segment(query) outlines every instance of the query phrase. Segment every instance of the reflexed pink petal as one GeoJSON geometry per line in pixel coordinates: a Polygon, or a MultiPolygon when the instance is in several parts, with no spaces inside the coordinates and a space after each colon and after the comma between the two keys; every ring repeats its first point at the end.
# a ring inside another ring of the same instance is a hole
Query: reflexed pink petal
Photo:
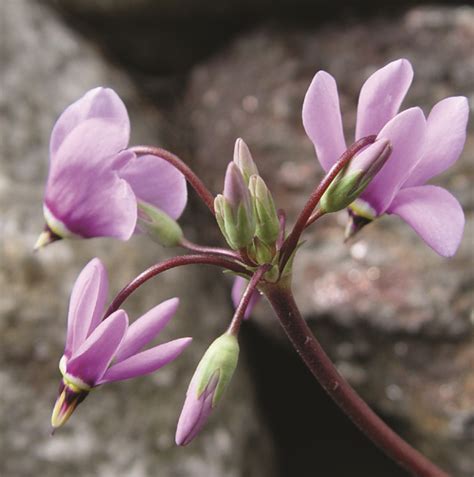
{"type": "Polygon", "coordinates": [[[68,317],[67,335],[65,351],[65,356],[69,358],[87,338],[97,326],[103,314],[108,292],[108,280],[107,273],[103,264],[98,258],[94,258],[82,270],[75,283],[71,294],[68,317]]]}
{"type": "Polygon", "coordinates": [[[126,314],[123,310],[118,310],[103,321],[97,327],[73,355],[71,359],[67,362],[67,372],[92,386],[96,384],[100,380],[115,354],[125,334],[128,324],[128,318],[126,314]]]}
{"type": "Polygon", "coordinates": [[[175,439],[177,445],[182,446],[189,444],[200,431],[208,420],[213,408],[212,404],[214,396],[214,392],[217,386],[219,377],[218,374],[213,376],[206,388],[199,397],[197,394],[196,383],[197,370],[188,388],[184,405],[179,418],[175,439]]]}
{"type": "Polygon", "coordinates": [[[450,257],[454,255],[461,241],[463,233],[465,220],[463,211],[458,201],[449,192],[442,188],[430,185],[405,188],[399,192],[387,212],[398,215],[411,226],[426,243],[441,256],[450,257]]]}
{"type": "Polygon", "coordinates": [[[179,298],[172,298],[160,304],[149,311],[144,315],[130,325],[115,357],[115,362],[118,363],[128,358],[139,351],[159,334],[176,312],[179,304],[179,298]]]}
{"type": "Polygon", "coordinates": [[[466,130],[469,113],[469,106],[466,97],[451,97],[438,102],[433,108],[427,120],[427,134],[425,144],[421,161],[417,165],[404,185],[404,187],[410,187],[416,185],[421,185],[433,177],[448,169],[459,157],[463,149],[466,138],[466,130]]]}
{"type": "Polygon", "coordinates": [[[177,358],[182,352],[191,342],[192,338],[181,338],[149,349],[132,356],[125,360],[111,366],[105,373],[98,384],[120,380],[124,380],[150,373],[157,370],[177,358]]]}
{"type": "Polygon", "coordinates": [[[313,143],[315,147],[317,156],[320,163],[324,170],[328,171],[346,149],[341,116],[337,86],[333,77],[324,71],[319,71],[315,76],[306,94],[303,105],[303,123],[306,133],[313,143]]]}
{"type": "Polygon", "coordinates": [[[390,140],[392,147],[392,152],[390,157],[379,173],[375,177],[361,196],[380,216],[388,207],[400,188],[420,159],[426,131],[426,120],[420,108],[411,108],[395,116],[382,130],[376,138],[390,140]]]}
{"type": "MultiPolygon", "coordinates": [[[[233,285],[231,295],[233,303],[235,308],[237,308],[240,302],[242,296],[248,284],[248,280],[247,280],[242,277],[236,277],[233,285]]],[[[257,303],[260,301],[261,297],[260,293],[256,289],[253,293],[246,310],[244,315],[244,319],[248,319],[257,303]]]]}
{"type": "Polygon", "coordinates": [[[175,168],[164,160],[150,155],[143,155],[145,156],[136,157],[127,164],[124,168],[119,171],[119,175],[126,180],[131,186],[137,198],[152,205],[164,211],[174,219],[177,219],[183,211],[187,201],[187,194],[186,181],[183,175],[175,168]]]}
{"type": "Polygon", "coordinates": [[[52,162],[45,195],[45,204],[55,218],[63,223],[69,231],[83,237],[109,236],[127,240],[134,231],[137,218],[137,208],[135,196],[129,184],[118,176],[111,166],[124,163],[134,158],[134,154],[126,150],[117,154],[115,150],[117,146],[114,136],[118,133],[117,127],[101,120],[93,119],[84,122],[73,130],[64,141],[52,162]]]}
{"type": "Polygon", "coordinates": [[[50,153],[52,157],[56,154],[63,141],[72,130],[85,120],[93,118],[107,120],[114,123],[118,129],[118,137],[119,141],[117,151],[123,149],[128,145],[130,130],[128,114],[124,104],[117,94],[112,89],[99,87],[89,91],[82,97],[67,108],[58,119],[53,129],[50,142],[50,153]]]}
{"type": "MultiPolygon", "coordinates": [[[[105,170],[110,170],[114,165],[114,161],[118,153],[124,149],[122,133],[120,125],[106,120],[93,118],[82,122],[72,130],[62,142],[61,145],[55,153],[51,155],[50,171],[48,181],[53,180],[62,175],[67,168],[72,164],[83,169],[93,169],[97,172],[105,170]]],[[[130,153],[129,161],[135,156],[130,153]]]]}
{"type": "Polygon", "coordinates": [[[369,135],[378,134],[387,122],[391,120],[397,113],[412,81],[413,77],[413,70],[409,61],[405,59],[400,59],[390,63],[384,67],[378,70],[368,78],[361,89],[358,105],[356,133],[356,140],[369,135]]]}

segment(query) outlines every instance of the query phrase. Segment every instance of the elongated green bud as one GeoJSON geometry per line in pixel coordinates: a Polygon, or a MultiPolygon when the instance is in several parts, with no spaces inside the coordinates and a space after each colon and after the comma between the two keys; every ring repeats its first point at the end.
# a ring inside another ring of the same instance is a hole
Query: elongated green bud
{"type": "Polygon", "coordinates": [[[259,175],[258,170],[247,145],[241,138],[238,138],[235,143],[233,161],[238,167],[241,172],[245,182],[248,185],[250,177],[253,175],[259,175]]]}
{"type": "Polygon", "coordinates": [[[255,215],[250,194],[240,171],[235,163],[231,162],[228,167],[225,178],[224,194],[217,196],[214,203],[217,222],[224,236],[230,247],[236,250],[246,247],[251,243],[255,233],[256,225],[255,215]]]}
{"type": "Polygon", "coordinates": [[[274,245],[279,235],[279,221],[273,198],[263,179],[260,176],[254,175],[250,177],[249,188],[254,205],[257,222],[256,229],[256,235],[261,241],[268,245],[274,245]]]}
{"type": "Polygon", "coordinates": [[[138,219],[137,223],[140,229],[147,233],[150,238],[164,246],[169,247],[175,246],[179,244],[183,236],[182,230],[178,223],[163,211],[145,202],[138,202],[138,219]]]}
{"type": "Polygon", "coordinates": [[[387,161],[391,153],[391,146],[388,140],[383,139],[377,141],[371,145],[354,158],[336,177],[324,194],[319,204],[321,211],[326,213],[339,211],[349,206],[352,202],[358,198],[387,161]]]}

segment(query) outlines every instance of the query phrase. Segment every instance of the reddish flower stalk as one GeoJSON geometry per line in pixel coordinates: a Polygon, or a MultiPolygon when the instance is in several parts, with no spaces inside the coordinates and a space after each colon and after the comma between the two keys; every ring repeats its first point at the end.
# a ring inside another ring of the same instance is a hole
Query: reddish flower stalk
{"type": "Polygon", "coordinates": [[[128,149],[138,155],[152,155],[165,160],[166,161],[171,164],[182,173],[201,199],[209,209],[214,216],[214,197],[201,180],[192,170],[188,165],[176,155],[162,148],[151,146],[135,146],[128,149]]]}
{"type": "Polygon", "coordinates": [[[243,294],[235,312],[234,316],[228,329],[228,333],[237,336],[239,332],[242,321],[244,319],[246,310],[260,281],[264,275],[271,267],[271,265],[263,265],[254,273],[247,286],[243,294]]]}
{"type": "Polygon", "coordinates": [[[329,171],[324,178],[314,190],[310,196],[303,209],[298,217],[293,229],[284,243],[282,247],[282,253],[280,265],[280,269],[283,270],[291,255],[297,246],[301,235],[304,230],[311,215],[323,195],[338,174],[360,150],[367,146],[375,141],[375,136],[371,135],[363,138],[357,141],[343,153],[338,161],[329,171]]]}
{"type": "Polygon", "coordinates": [[[222,257],[200,254],[188,255],[174,257],[159,263],[152,266],[140,274],[123,288],[117,295],[108,308],[104,316],[105,319],[118,309],[122,304],[133,292],[150,279],[165,271],[181,266],[194,264],[219,266],[237,273],[246,274],[247,270],[242,266],[235,262],[222,257]]]}
{"type": "Polygon", "coordinates": [[[193,252],[215,255],[221,256],[237,260],[243,261],[242,257],[236,252],[232,250],[226,248],[212,247],[200,245],[193,242],[185,238],[182,237],[180,245],[185,248],[193,252]]]}
{"type": "Polygon", "coordinates": [[[415,476],[422,477],[448,477],[448,475],[411,446],[385,424],[370,408],[339,373],[315,337],[300,313],[289,288],[281,284],[266,284],[263,289],[266,296],[270,302],[283,328],[294,347],[308,368],[326,391],[341,409],[372,441],[378,447],[397,463],[415,476]]]}

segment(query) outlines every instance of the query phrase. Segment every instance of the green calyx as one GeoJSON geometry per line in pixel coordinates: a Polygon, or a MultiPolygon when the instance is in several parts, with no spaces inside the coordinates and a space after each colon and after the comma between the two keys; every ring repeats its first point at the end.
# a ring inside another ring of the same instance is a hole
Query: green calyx
{"type": "Polygon", "coordinates": [[[253,211],[247,207],[245,203],[241,203],[234,209],[228,200],[222,195],[218,195],[215,200],[214,204],[217,222],[224,237],[231,248],[237,250],[248,246],[252,241],[255,231],[255,217],[253,211]]]}
{"type": "Polygon", "coordinates": [[[249,182],[249,188],[253,203],[257,222],[256,225],[256,235],[262,242],[273,247],[278,237],[280,225],[274,201],[272,195],[262,178],[257,175],[251,175],[249,182]]]}
{"type": "Polygon", "coordinates": [[[347,174],[345,170],[343,170],[336,177],[333,182],[326,191],[322,197],[319,204],[321,210],[326,213],[336,212],[349,206],[364,190],[370,182],[370,180],[364,171],[354,171],[347,174]]]}
{"type": "Polygon", "coordinates": [[[158,243],[166,247],[178,246],[184,236],[181,228],[178,223],[167,214],[161,210],[145,202],[138,202],[138,219],[137,223],[140,229],[147,233],[148,236],[158,243]]]}
{"type": "Polygon", "coordinates": [[[198,397],[200,397],[215,376],[217,379],[217,384],[214,392],[212,404],[213,408],[219,402],[232,377],[237,365],[239,353],[239,346],[237,338],[229,334],[223,334],[212,343],[203,356],[198,366],[197,372],[198,374],[196,387],[198,397]]]}

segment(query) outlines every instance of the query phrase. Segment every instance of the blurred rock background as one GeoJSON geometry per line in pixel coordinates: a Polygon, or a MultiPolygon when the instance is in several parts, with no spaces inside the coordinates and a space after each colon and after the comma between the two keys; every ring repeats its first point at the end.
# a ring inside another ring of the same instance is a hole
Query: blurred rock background
{"type": "MultiPolygon", "coordinates": [[[[92,87],[106,84],[117,90],[130,110],[134,143],[157,143],[177,151],[200,173],[213,191],[219,191],[236,136],[245,138],[279,202],[293,218],[322,174],[301,124],[301,104],[308,84],[317,69],[327,69],[337,78],[348,137],[353,131],[358,90],[368,75],[389,61],[404,56],[414,64],[415,78],[404,106],[421,105],[427,114],[434,103],[448,95],[466,95],[474,105],[474,9],[462,4],[431,5],[427,2],[385,2],[363,1],[355,8],[340,0],[255,1],[49,0],[3,0],[0,5],[0,141],[0,475],[9,477],[50,476],[270,477],[313,476],[406,476],[361,436],[315,384],[286,342],[268,308],[263,303],[243,331],[243,351],[238,373],[223,403],[199,439],[185,450],[174,447],[174,429],[190,376],[206,345],[225,328],[232,312],[228,295],[230,284],[217,270],[191,268],[167,274],[140,290],[126,308],[136,317],[160,300],[177,295],[181,297],[180,313],[166,331],[165,338],[192,335],[196,340],[180,360],[150,377],[108,386],[92,394],[66,427],[50,438],[49,417],[59,380],[57,362],[63,348],[68,296],[78,272],[92,256],[102,257],[111,272],[111,287],[114,292],[147,266],[172,254],[139,237],[125,243],[102,240],[57,243],[34,256],[30,250],[42,226],[41,199],[47,171],[49,131],[62,109],[92,87]]],[[[379,413],[414,445],[456,477],[474,476],[474,349],[473,345],[474,137],[471,129],[462,159],[437,181],[461,199],[467,216],[466,235],[457,256],[448,261],[437,256],[400,220],[389,216],[366,228],[352,244],[342,244],[344,213],[327,218],[312,229],[295,265],[295,291],[302,310],[340,370],[379,413]]],[[[202,205],[192,201],[182,221],[189,237],[199,242],[218,243],[216,230],[202,205]]]]}

